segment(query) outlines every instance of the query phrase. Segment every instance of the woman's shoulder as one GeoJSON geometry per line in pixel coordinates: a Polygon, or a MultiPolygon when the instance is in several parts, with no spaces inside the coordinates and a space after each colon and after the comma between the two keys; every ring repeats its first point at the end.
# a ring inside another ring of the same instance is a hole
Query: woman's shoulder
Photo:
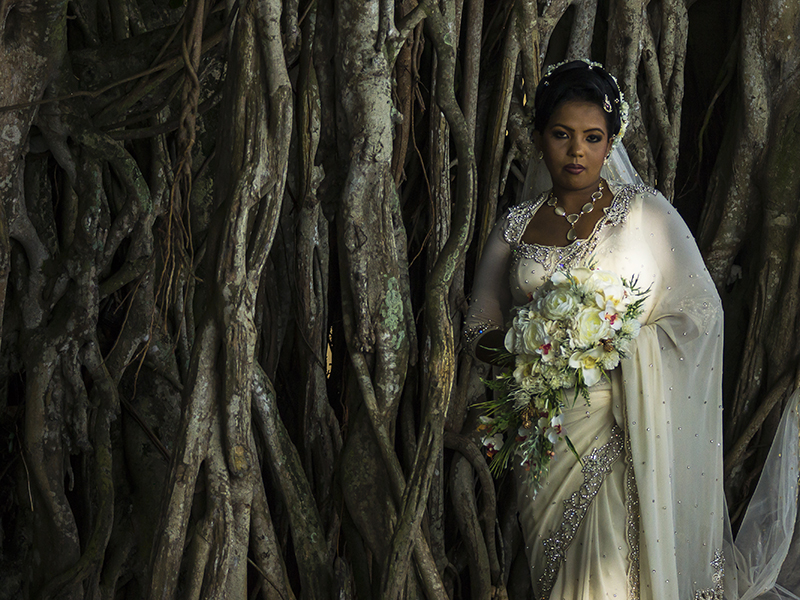
{"type": "Polygon", "coordinates": [[[504,216],[499,219],[498,224],[501,229],[503,238],[508,244],[513,246],[519,243],[521,237],[527,225],[544,200],[547,194],[544,192],[537,197],[526,199],[508,209],[504,216]]]}
{"type": "Polygon", "coordinates": [[[607,181],[608,185],[614,194],[615,195],[632,196],[630,197],[638,196],[644,199],[656,197],[663,197],[659,191],[652,187],[644,183],[628,183],[613,181],[607,181]]]}
{"type": "Polygon", "coordinates": [[[660,216],[667,218],[679,217],[679,213],[668,199],[658,190],[650,186],[643,184],[636,185],[623,185],[621,189],[626,190],[624,193],[630,196],[631,203],[641,210],[646,218],[650,218],[660,216]]]}
{"type": "Polygon", "coordinates": [[[659,192],[653,188],[642,183],[636,184],[628,184],[619,182],[609,181],[608,184],[610,189],[614,195],[611,205],[605,210],[607,219],[611,224],[615,225],[626,221],[631,211],[642,207],[653,202],[658,202],[658,197],[664,198],[659,192]]]}
{"type": "Polygon", "coordinates": [[[623,185],[619,189],[619,195],[622,199],[621,204],[627,204],[623,220],[628,221],[628,215],[635,215],[634,222],[643,226],[643,231],[649,231],[655,234],[666,234],[670,232],[680,234],[681,239],[693,237],[680,213],[662,193],[654,188],[643,184],[635,185],[623,185]]]}

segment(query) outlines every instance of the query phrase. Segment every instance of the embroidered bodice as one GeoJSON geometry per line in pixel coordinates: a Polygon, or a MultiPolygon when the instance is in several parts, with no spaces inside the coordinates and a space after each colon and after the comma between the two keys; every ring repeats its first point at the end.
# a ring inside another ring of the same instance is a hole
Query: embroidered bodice
{"type": "Polygon", "coordinates": [[[609,230],[625,222],[637,195],[655,193],[652,189],[644,185],[628,186],[609,182],[609,187],[614,195],[610,206],[604,209],[604,215],[599,219],[588,238],[579,238],[565,246],[552,246],[524,243],[521,239],[530,221],[546,200],[547,192],[511,208],[505,216],[499,220],[488,242],[477,274],[465,330],[467,342],[473,343],[485,332],[503,327],[511,306],[524,304],[531,293],[557,270],[577,266],[588,262],[598,246],[606,237],[609,230]]]}

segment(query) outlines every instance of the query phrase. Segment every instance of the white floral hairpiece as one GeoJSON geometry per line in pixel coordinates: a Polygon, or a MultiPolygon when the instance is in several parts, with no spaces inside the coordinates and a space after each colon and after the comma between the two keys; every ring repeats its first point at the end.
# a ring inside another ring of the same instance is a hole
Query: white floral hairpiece
{"type": "MultiPolygon", "coordinates": [[[[616,78],[612,73],[608,72],[602,64],[585,58],[577,59],[587,64],[587,68],[591,71],[594,67],[598,67],[606,71],[613,81],[616,87],[619,98],[615,99],[615,103],[619,104],[620,128],[619,132],[612,138],[612,148],[617,146],[623,139],[629,125],[630,109],[629,105],[625,100],[616,78]]],[[[541,80],[546,80],[556,69],[572,61],[563,61],[558,63],[548,66],[541,80]]],[[[548,86],[548,82],[544,81],[544,86],[548,86]]]]}

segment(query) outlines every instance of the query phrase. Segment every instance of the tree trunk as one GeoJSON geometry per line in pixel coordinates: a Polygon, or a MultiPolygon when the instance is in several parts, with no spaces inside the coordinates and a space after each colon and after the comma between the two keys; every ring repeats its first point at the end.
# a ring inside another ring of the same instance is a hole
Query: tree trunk
{"type": "Polygon", "coordinates": [[[0,598],[452,599],[525,598],[532,592],[511,480],[491,480],[470,406],[485,398],[486,367],[466,354],[459,334],[476,263],[497,217],[519,197],[529,157],[533,93],[546,64],[584,56],[603,61],[617,76],[634,114],[625,142],[640,173],[684,210],[687,187],[706,197],[698,235],[728,313],[726,370],[726,465],[731,513],[742,513],[785,397],[798,383],[796,343],[800,247],[793,235],[800,196],[797,49],[800,3],[742,1],[739,33],[716,41],[724,60],[717,80],[696,75],[718,69],[687,37],[717,16],[707,4],[664,0],[555,0],[551,2],[280,0],[153,2],[148,0],[0,1],[0,362],[4,384],[0,410],[0,598]],[[703,165],[694,170],[696,134],[702,138],[703,165]]]}

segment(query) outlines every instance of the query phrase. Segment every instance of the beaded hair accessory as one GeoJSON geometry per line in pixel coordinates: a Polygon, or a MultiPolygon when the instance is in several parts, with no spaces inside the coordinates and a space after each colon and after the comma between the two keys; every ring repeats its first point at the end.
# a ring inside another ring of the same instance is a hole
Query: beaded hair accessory
{"type": "MultiPolygon", "coordinates": [[[[620,131],[612,138],[612,148],[616,146],[623,139],[629,123],[629,113],[630,109],[628,104],[625,100],[615,76],[606,70],[601,63],[596,62],[583,58],[576,60],[586,63],[588,71],[596,67],[605,71],[613,81],[618,97],[614,99],[614,103],[619,105],[620,127],[620,131]]],[[[542,78],[544,87],[549,85],[548,77],[557,69],[571,61],[563,61],[558,63],[548,66],[542,78]]],[[[604,97],[603,109],[608,113],[613,113],[613,107],[607,95],[604,97]]]]}

